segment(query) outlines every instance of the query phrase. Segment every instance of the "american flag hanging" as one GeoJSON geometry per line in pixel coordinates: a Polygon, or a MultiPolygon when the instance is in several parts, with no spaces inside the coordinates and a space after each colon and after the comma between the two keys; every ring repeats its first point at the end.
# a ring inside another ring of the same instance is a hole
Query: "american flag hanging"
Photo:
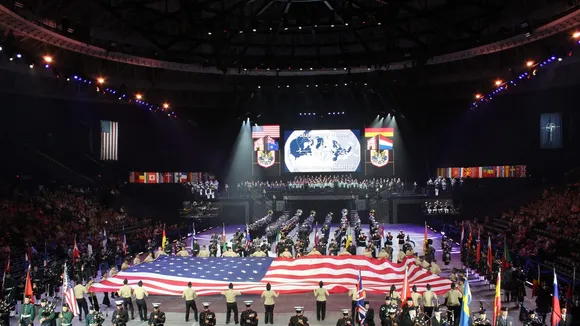
{"type": "Polygon", "coordinates": [[[118,160],[118,137],[119,133],[118,122],[113,121],[101,120],[101,154],[100,156],[101,160],[118,160]]]}
{"type": "Polygon", "coordinates": [[[406,265],[409,268],[408,283],[416,285],[419,291],[425,291],[427,283],[431,285],[434,292],[443,295],[449,288],[451,281],[433,274],[415,264],[415,258],[406,258],[403,263],[395,263],[383,260],[343,256],[326,256],[314,258],[304,257],[296,259],[245,257],[226,258],[222,257],[196,258],[192,257],[160,256],[156,261],[136,265],[112,277],[91,286],[90,291],[99,292],[116,292],[126,278],[129,285],[136,285],[141,279],[144,283],[143,287],[151,294],[181,296],[184,286],[191,281],[198,295],[217,295],[227,288],[231,281],[236,289],[245,294],[260,294],[269,282],[278,293],[288,294],[309,292],[319,287],[318,282],[323,281],[331,293],[343,293],[357,283],[359,271],[365,276],[365,293],[386,293],[393,283],[400,291],[405,278],[406,265]]]}
{"type": "Polygon", "coordinates": [[[67,268],[67,267],[66,263],[64,266],[63,279],[63,292],[64,302],[68,305],[69,309],[73,315],[74,316],[76,316],[80,314],[80,310],[74,295],[74,291],[72,287],[70,287],[67,268]]]}

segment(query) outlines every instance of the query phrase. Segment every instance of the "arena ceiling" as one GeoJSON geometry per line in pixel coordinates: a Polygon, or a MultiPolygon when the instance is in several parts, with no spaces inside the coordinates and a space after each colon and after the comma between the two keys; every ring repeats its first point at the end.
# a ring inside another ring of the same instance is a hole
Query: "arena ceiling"
{"type": "MultiPolygon", "coordinates": [[[[521,36],[519,43],[512,42],[511,47],[521,45],[534,40],[536,30],[577,10],[575,0],[529,0],[525,1],[503,0],[61,0],[57,1],[37,0],[4,1],[7,6],[23,17],[57,31],[70,38],[116,53],[180,64],[196,64],[210,71],[229,73],[260,70],[275,75],[277,70],[308,70],[315,74],[330,70],[339,73],[370,70],[421,66],[439,56],[468,50],[521,36]]],[[[460,55],[446,61],[460,60],[460,55]]],[[[496,49],[503,50],[508,48],[504,45],[496,49]]],[[[464,54],[464,59],[475,54],[464,54]]]]}

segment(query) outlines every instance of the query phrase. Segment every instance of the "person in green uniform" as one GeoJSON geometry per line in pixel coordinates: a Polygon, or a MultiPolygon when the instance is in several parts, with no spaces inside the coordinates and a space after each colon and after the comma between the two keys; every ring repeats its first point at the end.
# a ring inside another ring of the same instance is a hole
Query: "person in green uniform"
{"type": "Polygon", "coordinates": [[[72,326],[72,322],[74,317],[73,313],[69,310],[69,308],[68,304],[64,304],[62,307],[62,311],[59,315],[58,322],[58,326],[72,326]]]}
{"type": "Polygon", "coordinates": [[[34,306],[35,305],[30,302],[30,296],[26,296],[24,299],[19,318],[19,325],[24,326],[32,326],[36,315],[36,311],[34,306]]]}
{"type": "Polygon", "coordinates": [[[47,306],[48,302],[47,299],[42,299],[41,302],[41,306],[39,310],[38,309],[39,321],[41,326],[50,326],[55,318],[54,308],[51,306],[47,306]]]}
{"type": "Polygon", "coordinates": [[[89,314],[85,315],[85,326],[91,326],[96,325],[94,313],[95,313],[95,308],[92,304],[89,308],[89,314]]]}

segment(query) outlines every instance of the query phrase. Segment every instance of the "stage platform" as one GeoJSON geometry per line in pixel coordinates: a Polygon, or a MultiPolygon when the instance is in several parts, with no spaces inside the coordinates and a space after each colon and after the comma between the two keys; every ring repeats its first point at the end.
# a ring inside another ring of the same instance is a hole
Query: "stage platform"
{"type": "MultiPolygon", "coordinates": [[[[290,317],[294,315],[294,306],[304,306],[306,315],[309,319],[311,325],[332,326],[341,316],[341,309],[351,307],[351,301],[346,293],[330,295],[327,304],[327,317],[325,321],[317,321],[315,311],[315,300],[311,293],[305,294],[295,294],[281,295],[276,301],[274,321],[276,325],[287,325],[290,317]]],[[[167,296],[150,296],[147,300],[149,311],[152,311],[152,303],[157,302],[161,303],[161,308],[167,315],[166,325],[178,326],[187,325],[194,325],[192,316],[190,314],[190,322],[186,323],[184,318],[184,303],[182,298],[167,296]]],[[[490,317],[493,310],[493,304],[495,291],[491,291],[485,282],[470,278],[470,285],[472,294],[471,313],[478,312],[481,300],[490,317]]],[[[225,325],[225,314],[226,308],[225,299],[222,295],[202,296],[196,300],[198,309],[202,310],[202,302],[206,301],[211,303],[211,310],[216,313],[217,325],[225,325]]],[[[422,225],[385,225],[386,230],[396,234],[400,229],[410,235],[412,240],[417,243],[418,251],[421,252],[424,228],[422,225]]],[[[264,308],[262,302],[258,295],[243,295],[237,299],[240,312],[244,309],[243,300],[254,300],[253,309],[259,312],[262,323],[264,308]]],[[[384,300],[384,295],[370,294],[368,299],[375,310],[375,322],[380,322],[376,313],[384,300]]],[[[429,238],[433,239],[434,246],[437,250],[437,260],[441,259],[441,234],[429,229],[429,238]]],[[[214,231],[221,235],[221,228],[197,234],[198,242],[202,245],[208,243],[211,235],[214,231]]],[[[514,303],[502,303],[511,309],[510,314],[514,319],[516,325],[522,325],[518,320],[519,310],[514,303]]],[[[452,262],[450,267],[460,267],[459,252],[458,248],[454,247],[452,253],[452,262]]],[[[535,304],[531,297],[531,291],[529,288],[525,304],[528,309],[535,308],[535,304]]],[[[139,321],[138,312],[134,302],[136,319],[128,323],[128,325],[147,325],[147,323],[139,321]]],[[[239,226],[226,226],[226,232],[228,240],[233,235],[239,226]]],[[[114,307],[110,307],[108,311],[109,316],[107,322],[103,325],[111,325],[111,317],[114,307]]],[[[73,326],[85,325],[84,319],[81,323],[76,317],[73,326]]],[[[11,318],[11,325],[17,325],[16,318],[11,318]]],[[[99,302],[102,302],[103,294],[98,293],[99,302]]],[[[444,270],[441,276],[445,277],[450,273],[444,270]]],[[[105,306],[101,306],[102,311],[107,308],[105,306]]],[[[114,306],[114,299],[110,301],[114,306]]],[[[334,230],[330,230],[332,235],[334,230]]]]}

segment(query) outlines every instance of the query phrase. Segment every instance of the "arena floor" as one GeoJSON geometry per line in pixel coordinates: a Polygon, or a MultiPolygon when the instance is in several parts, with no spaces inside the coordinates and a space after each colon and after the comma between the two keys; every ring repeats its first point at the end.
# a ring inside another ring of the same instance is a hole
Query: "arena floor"
{"type": "MultiPolygon", "coordinates": [[[[335,325],[337,320],[342,316],[341,309],[350,308],[351,303],[347,293],[331,295],[327,302],[327,317],[325,321],[316,321],[314,296],[310,294],[281,295],[276,302],[274,319],[276,325],[287,325],[289,318],[294,315],[294,306],[304,306],[305,314],[310,320],[310,325],[335,325]]],[[[184,307],[183,299],[178,297],[160,296],[150,296],[147,300],[149,307],[149,313],[152,309],[151,304],[155,302],[161,303],[161,310],[165,312],[167,317],[166,325],[194,325],[192,316],[190,314],[190,322],[185,322],[184,307]]],[[[470,284],[472,295],[471,312],[478,312],[481,301],[490,318],[493,310],[494,291],[489,290],[486,283],[470,277],[470,284]]],[[[198,309],[202,310],[201,302],[211,302],[211,308],[216,314],[218,325],[225,325],[225,315],[226,308],[224,296],[204,296],[196,300],[198,309]]],[[[404,230],[420,248],[423,239],[424,227],[415,225],[389,225],[387,230],[395,234],[400,230],[404,230]]],[[[260,313],[260,319],[263,320],[264,307],[258,295],[242,295],[238,300],[238,307],[241,313],[244,308],[243,300],[254,300],[253,309],[260,313]]],[[[368,299],[372,307],[377,311],[385,296],[369,294],[368,299]]],[[[435,248],[441,248],[440,240],[441,236],[438,232],[429,229],[429,237],[433,240],[435,248]]],[[[452,253],[452,262],[450,267],[461,267],[458,248],[454,247],[452,253]]],[[[212,231],[208,231],[197,235],[199,245],[208,244],[212,231]]],[[[509,312],[514,319],[516,326],[522,324],[518,321],[519,309],[512,303],[508,304],[504,306],[515,308],[509,312]]],[[[135,320],[129,322],[128,325],[147,325],[147,322],[141,322],[135,305],[135,320]]],[[[108,308],[102,305],[101,310],[107,309],[108,319],[104,325],[112,325],[111,318],[114,307],[108,308]]],[[[536,303],[531,300],[531,290],[529,290],[525,305],[529,308],[534,308],[536,303]]],[[[238,226],[231,226],[226,229],[228,240],[236,230],[238,226]]],[[[73,325],[85,325],[85,321],[80,322],[76,317],[73,325]]],[[[16,318],[11,318],[11,325],[17,325],[16,318]]],[[[450,273],[444,270],[442,276],[446,276],[450,273]]],[[[442,250],[437,250],[438,260],[442,250]]],[[[102,294],[98,294],[100,303],[102,301],[102,294]]],[[[375,322],[380,320],[375,313],[375,322]]],[[[217,232],[222,233],[220,228],[217,232]]],[[[331,235],[335,231],[331,230],[331,235]]]]}

